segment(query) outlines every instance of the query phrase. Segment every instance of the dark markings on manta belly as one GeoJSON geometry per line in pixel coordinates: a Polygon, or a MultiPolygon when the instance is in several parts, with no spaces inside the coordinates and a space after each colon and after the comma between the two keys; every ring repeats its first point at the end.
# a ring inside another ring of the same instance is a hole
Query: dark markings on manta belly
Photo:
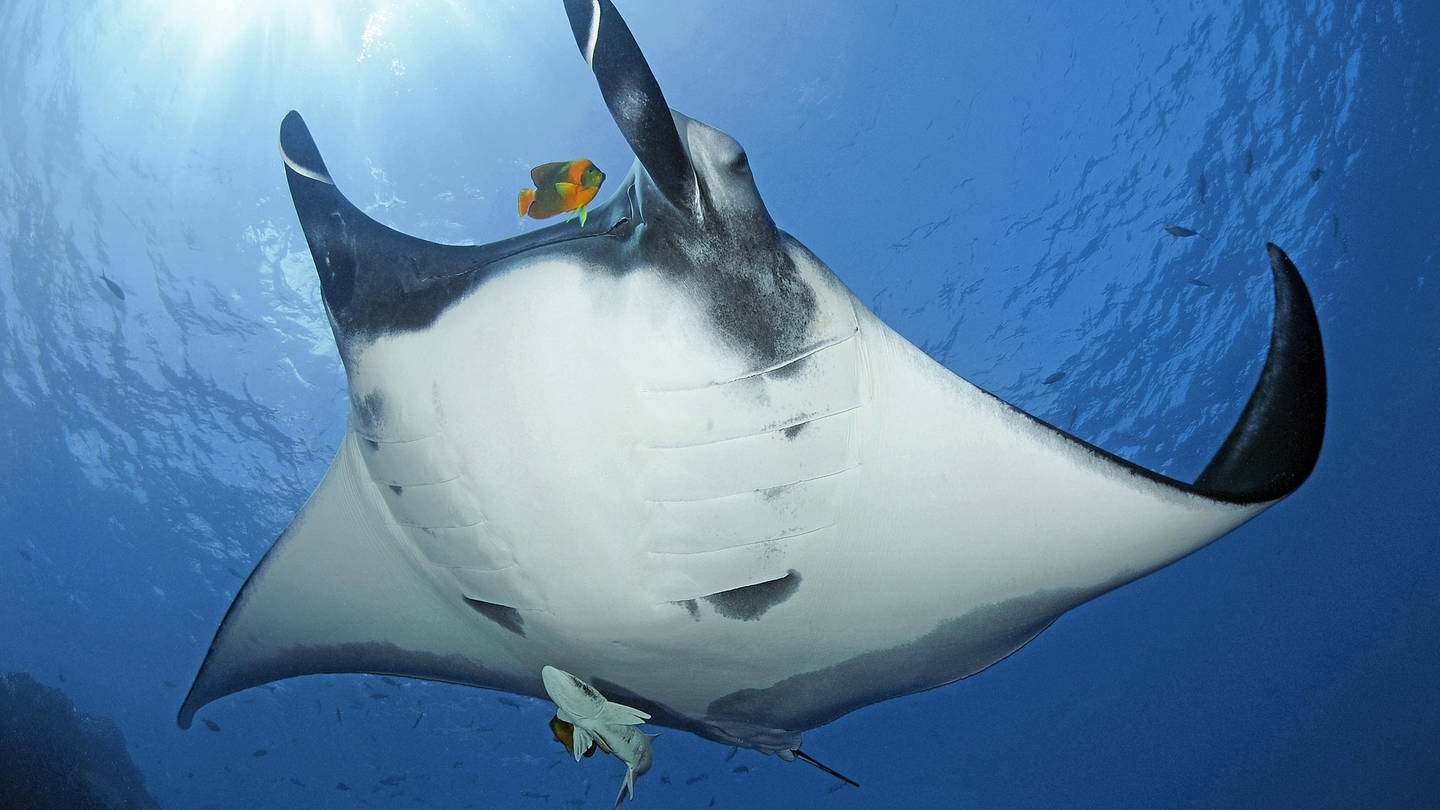
{"type": "Polygon", "coordinates": [[[784,576],[774,580],[718,593],[702,598],[722,616],[730,619],[748,621],[758,620],[767,611],[791,597],[799,587],[801,578],[795,570],[791,570],[784,576]]]}
{"type": "Polygon", "coordinates": [[[782,432],[785,438],[793,440],[810,422],[801,422],[786,428],[782,432]]]}
{"type": "Polygon", "coordinates": [[[379,427],[384,416],[386,406],[383,394],[377,391],[353,398],[353,410],[359,422],[372,433],[379,433],[379,427]]]}
{"type": "Polygon", "coordinates": [[[795,486],[794,484],[784,484],[764,489],[759,491],[760,496],[765,503],[773,502],[795,486]]]}
{"type": "Polygon", "coordinates": [[[389,484],[388,486],[393,493],[398,496],[403,494],[403,487],[399,485],[389,484]]]}
{"type": "Polygon", "coordinates": [[[712,296],[711,313],[720,329],[748,349],[757,362],[770,362],[793,352],[801,346],[816,308],[815,293],[798,276],[787,255],[777,253],[773,267],[765,267],[771,262],[760,262],[760,267],[746,267],[742,274],[733,275],[723,270],[705,275],[712,296]]]}
{"type": "Polygon", "coordinates": [[[700,617],[697,600],[690,599],[671,603],[682,607],[686,609],[694,621],[699,621],[700,617]]]}
{"type": "Polygon", "coordinates": [[[1018,649],[1044,629],[1063,612],[1134,577],[1129,575],[1099,587],[1045,590],[979,608],[941,623],[923,636],[889,648],[868,652],[820,670],[796,675],[763,689],[743,689],[714,700],[706,711],[707,717],[761,723],[780,728],[811,728],[822,725],[863,706],[926,689],[975,674],[1018,649]]]}
{"type": "Polygon", "coordinates": [[[368,438],[363,439],[372,451],[378,451],[380,448],[380,444],[375,440],[368,438]]]}
{"type": "Polygon", "coordinates": [[[467,604],[478,613],[509,631],[523,637],[525,633],[523,628],[524,620],[518,610],[512,607],[487,602],[466,597],[462,597],[467,604]]]}
{"type": "Polygon", "coordinates": [[[637,231],[641,254],[649,260],[648,266],[657,267],[704,301],[716,330],[751,359],[752,364],[763,367],[793,356],[802,349],[818,306],[814,290],[802,279],[786,248],[791,241],[766,218],[763,224],[736,225],[721,232],[677,235],[662,227],[637,231]]]}

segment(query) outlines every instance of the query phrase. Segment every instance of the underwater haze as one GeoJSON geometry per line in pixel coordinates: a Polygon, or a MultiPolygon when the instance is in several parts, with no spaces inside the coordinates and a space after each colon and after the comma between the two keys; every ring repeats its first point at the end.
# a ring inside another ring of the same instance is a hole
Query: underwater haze
{"type": "MultiPolygon", "coordinates": [[[[1440,247],[1440,5],[1428,0],[940,3],[616,0],[673,106],[742,142],[771,216],[824,260],[878,316],[958,375],[1105,449],[1184,481],[1198,474],[1235,422],[1266,356],[1273,302],[1265,242],[1286,249],[1314,294],[1327,356],[1330,419],[1317,469],[1296,494],[1197,554],[1069,612],[1019,653],[957,684],[867,707],[805,734],[805,750],[863,785],[849,788],[817,769],[660,728],[653,769],[636,783],[636,807],[1422,807],[1440,803],[1440,485],[1440,247]]],[[[175,715],[236,590],[325,473],[346,425],[346,383],[276,144],[281,117],[299,109],[350,199],[385,225],[437,242],[479,245],[540,226],[516,216],[516,195],[537,163],[589,157],[618,183],[634,158],[595,89],[560,2],[5,1],[0,15],[0,669],[63,691],[79,712],[113,719],[152,797],[164,808],[336,807],[609,807],[625,768],[610,756],[575,761],[550,735],[551,703],[476,689],[375,675],[308,676],[253,689],[211,703],[184,732],[175,715]]],[[[0,760],[0,781],[27,778],[0,760]]],[[[39,749],[49,725],[27,726],[39,749]]]]}

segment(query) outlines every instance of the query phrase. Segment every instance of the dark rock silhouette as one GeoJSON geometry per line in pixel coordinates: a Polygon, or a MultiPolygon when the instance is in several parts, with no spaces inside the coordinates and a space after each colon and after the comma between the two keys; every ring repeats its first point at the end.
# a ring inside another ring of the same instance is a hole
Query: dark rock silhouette
{"type": "Polygon", "coordinates": [[[109,718],[77,712],[63,691],[38,683],[26,673],[12,673],[0,678],[0,808],[47,808],[123,810],[158,808],[158,803],[145,791],[143,776],[131,758],[119,727],[109,718]]]}

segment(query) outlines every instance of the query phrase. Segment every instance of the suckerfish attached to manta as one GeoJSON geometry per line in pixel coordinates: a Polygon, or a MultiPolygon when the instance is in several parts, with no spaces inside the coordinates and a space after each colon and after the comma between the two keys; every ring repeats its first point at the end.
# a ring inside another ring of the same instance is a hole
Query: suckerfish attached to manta
{"type": "Polygon", "coordinates": [[[583,757],[591,755],[596,746],[626,763],[627,772],[614,805],[618,808],[626,797],[633,798],[635,778],[649,770],[652,763],[651,741],[654,737],[635,728],[651,716],[635,708],[609,701],[589,683],[563,670],[548,665],[542,668],[542,680],[547,693],[557,706],[557,712],[550,725],[556,739],[569,748],[577,762],[583,757]]]}

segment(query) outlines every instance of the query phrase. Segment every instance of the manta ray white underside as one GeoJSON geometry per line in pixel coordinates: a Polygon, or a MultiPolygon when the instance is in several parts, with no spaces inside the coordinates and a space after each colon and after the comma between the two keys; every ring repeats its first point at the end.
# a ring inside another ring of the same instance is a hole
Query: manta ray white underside
{"type": "Polygon", "coordinates": [[[1011,653],[1069,608],[1165,565],[1217,538],[1295,489],[1314,466],[1324,428],[1324,368],[1314,310],[1294,265],[1272,245],[1277,317],[1265,371],[1236,429],[1196,483],[1178,482],[1132,465],[1021,412],[949,372],[881,322],[812,254],[770,221],[738,143],[669,109],[628,29],[608,1],[567,1],[577,41],[638,160],[619,190],[588,217],[487,246],[451,248],[407,237],[371,220],[341,195],[299,115],[286,116],[280,138],[289,184],[316,263],[351,389],[350,423],[329,473],[235,598],[179,716],[183,726],[205,702],[270,680],[318,672],[369,672],[437,679],[543,697],[542,666],[559,667],[663,724],[771,753],[797,749],[801,733],[863,705],[962,679],[1011,653]]]}

